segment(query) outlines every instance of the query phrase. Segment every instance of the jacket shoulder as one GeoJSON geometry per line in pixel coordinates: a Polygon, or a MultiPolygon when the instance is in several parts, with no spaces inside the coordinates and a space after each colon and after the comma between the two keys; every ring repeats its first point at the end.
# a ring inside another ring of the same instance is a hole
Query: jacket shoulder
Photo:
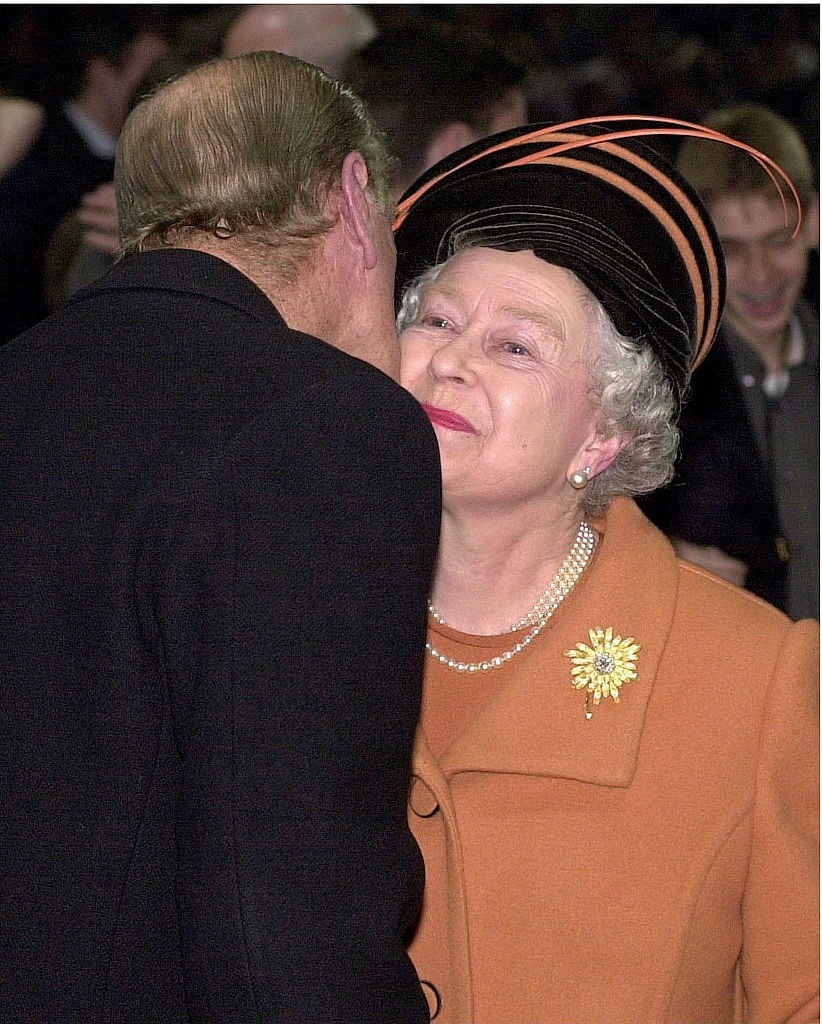
{"type": "Polygon", "coordinates": [[[740,588],[702,568],[683,560],[678,560],[678,602],[681,615],[696,626],[704,623],[713,634],[727,633],[736,638],[758,637],[761,643],[771,639],[777,641],[799,625],[803,631],[819,632],[819,623],[809,619],[796,624],[782,611],[751,592],[740,588]]]}

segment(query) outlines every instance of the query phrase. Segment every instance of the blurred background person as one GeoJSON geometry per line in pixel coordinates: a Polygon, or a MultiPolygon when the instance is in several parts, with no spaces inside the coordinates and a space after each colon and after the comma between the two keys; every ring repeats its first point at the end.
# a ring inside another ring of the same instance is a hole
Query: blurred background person
{"type": "Polygon", "coordinates": [[[43,318],[48,311],[43,275],[43,261],[53,233],[63,215],[77,205],[84,193],[112,177],[116,140],[130,106],[133,91],[153,62],[169,48],[164,22],[150,7],[88,6],[77,10],[66,24],[64,39],[64,68],[64,102],[56,102],[45,109],[42,123],[27,151],[0,178],[0,344],[43,318]]]}
{"type": "Polygon", "coordinates": [[[297,57],[320,67],[335,78],[340,78],[345,61],[352,54],[375,38],[378,30],[374,21],[364,8],[350,4],[286,4],[254,4],[241,9],[225,31],[222,47],[223,56],[233,56],[265,49],[272,49],[297,57]]]}
{"type": "MultiPolygon", "coordinates": [[[[47,248],[43,264],[44,285],[49,309],[56,309],[70,296],[97,279],[109,269],[120,251],[119,229],[116,196],[113,181],[107,180],[82,197],[81,205],[64,216],[56,228],[47,248]]],[[[237,15],[236,8],[228,8],[184,19],[175,26],[173,43],[165,53],[152,63],[135,87],[130,100],[130,106],[162,82],[220,55],[223,34],[237,15]]]]}
{"type": "Polygon", "coordinates": [[[41,131],[46,112],[40,105],[22,97],[0,95],[0,176],[24,156],[41,131]]]}
{"type": "Polygon", "coordinates": [[[773,110],[748,104],[711,112],[703,123],[760,149],[778,163],[796,184],[804,206],[804,219],[797,237],[767,174],[744,154],[722,145],[687,139],[679,151],[678,165],[707,206],[721,239],[727,271],[727,298],[720,336],[702,367],[695,373],[682,420],[681,453],[674,482],[645,503],[648,514],[673,538],[680,555],[762,596],[795,618],[819,617],[819,319],[804,295],[810,254],[818,247],[819,219],[816,175],[798,130],[773,110]]]}
{"type": "Polygon", "coordinates": [[[388,137],[389,150],[398,162],[392,178],[392,190],[397,200],[415,178],[446,155],[486,135],[525,123],[529,119],[525,91],[526,69],[477,32],[416,17],[396,28],[385,30],[375,40],[355,54],[343,68],[342,75],[366,103],[373,119],[388,137]]]}

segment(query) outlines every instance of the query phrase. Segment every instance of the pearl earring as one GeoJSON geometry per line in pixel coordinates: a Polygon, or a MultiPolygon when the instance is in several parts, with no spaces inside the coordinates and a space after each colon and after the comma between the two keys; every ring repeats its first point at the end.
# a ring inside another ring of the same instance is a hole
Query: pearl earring
{"type": "Polygon", "coordinates": [[[569,478],[569,482],[572,487],[577,490],[583,490],[587,485],[590,472],[590,467],[585,467],[583,470],[572,473],[569,478]]]}

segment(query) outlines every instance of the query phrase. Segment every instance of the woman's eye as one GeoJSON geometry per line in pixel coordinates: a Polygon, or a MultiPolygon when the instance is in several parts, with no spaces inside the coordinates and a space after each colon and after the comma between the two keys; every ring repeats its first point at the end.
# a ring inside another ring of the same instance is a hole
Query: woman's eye
{"type": "Polygon", "coordinates": [[[532,354],[530,349],[522,343],[517,341],[507,341],[502,344],[503,351],[516,356],[531,356],[532,354]]]}
{"type": "Polygon", "coordinates": [[[451,326],[450,321],[443,317],[432,314],[427,314],[422,317],[419,322],[423,325],[440,329],[447,329],[451,326]]]}

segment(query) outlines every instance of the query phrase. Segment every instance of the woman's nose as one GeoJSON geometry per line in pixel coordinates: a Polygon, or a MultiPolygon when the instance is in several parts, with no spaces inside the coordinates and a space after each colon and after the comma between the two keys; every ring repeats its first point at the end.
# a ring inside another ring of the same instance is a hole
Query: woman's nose
{"type": "Polygon", "coordinates": [[[432,353],[429,365],[429,371],[434,378],[442,380],[446,379],[468,383],[473,382],[475,376],[474,367],[474,357],[467,331],[449,338],[432,353]]]}

